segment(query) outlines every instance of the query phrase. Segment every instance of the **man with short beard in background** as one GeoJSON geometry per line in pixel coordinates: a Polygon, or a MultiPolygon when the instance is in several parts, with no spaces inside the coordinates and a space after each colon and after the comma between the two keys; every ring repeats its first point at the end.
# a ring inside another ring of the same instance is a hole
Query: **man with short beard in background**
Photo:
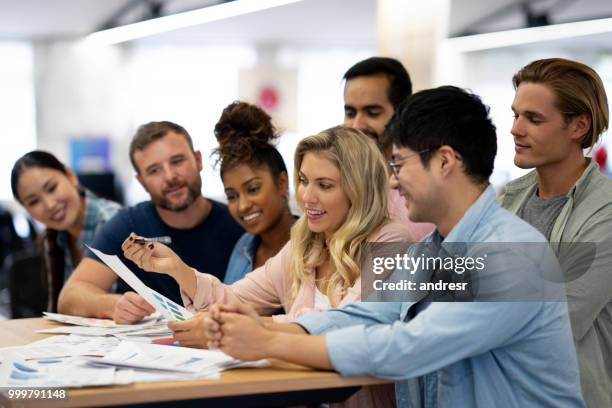
{"type": "MultiPolygon", "coordinates": [[[[412,85],[410,77],[404,66],[396,59],[385,57],[371,57],[356,63],[346,71],[343,77],[345,81],[344,94],[344,125],[359,130],[369,137],[376,141],[381,151],[387,160],[391,159],[391,143],[385,135],[385,128],[402,102],[412,94],[412,85]]],[[[416,240],[420,240],[435,229],[432,223],[415,223],[408,218],[407,201],[395,190],[389,189],[389,213],[391,218],[406,225],[416,240]]]]}

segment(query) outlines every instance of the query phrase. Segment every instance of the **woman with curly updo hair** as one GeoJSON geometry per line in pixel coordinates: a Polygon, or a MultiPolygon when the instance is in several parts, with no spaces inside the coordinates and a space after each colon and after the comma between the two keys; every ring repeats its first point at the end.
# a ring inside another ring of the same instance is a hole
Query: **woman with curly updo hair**
{"type": "Polygon", "coordinates": [[[215,127],[215,134],[220,146],[213,152],[218,155],[220,167],[220,175],[223,182],[230,213],[243,228],[247,231],[236,244],[229,262],[224,282],[230,284],[240,279],[247,273],[261,266],[271,257],[277,254],[289,239],[291,227],[295,219],[290,212],[288,201],[288,175],[286,166],[281,155],[272,143],[278,136],[269,115],[257,106],[242,102],[234,102],[225,108],[215,127]]]}

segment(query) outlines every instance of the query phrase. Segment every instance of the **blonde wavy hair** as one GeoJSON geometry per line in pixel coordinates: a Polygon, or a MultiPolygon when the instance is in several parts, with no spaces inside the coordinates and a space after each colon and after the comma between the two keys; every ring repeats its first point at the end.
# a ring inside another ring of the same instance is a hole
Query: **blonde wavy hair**
{"type": "MultiPolygon", "coordinates": [[[[324,233],[313,233],[308,227],[308,221],[304,213],[291,229],[292,251],[290,267],[292,282],[291,298],[295,298],[308,269],[314,269],[330,258],[334,273],[328,278],[326,294],[331,304],[334,304],[333,297],[334,290],[339,286],[346,290],[351,287],[360,276],[360,263],[363,245],[371,235],[381,228],[389,219],[387,206],[388,178],[386,163],[377,145],[360,131],[345,127],[339,126],[323,131],[316,135],[304,138],[297,146],[294,161],[294,178],[295,192],[299,191],[299,173],[306,153],[313,153],[324,157],[332,162],[339,169],[341,176],[341,187],[350,201],[350,207],[345,220],[336,232],[326,241],[324,233]]],[[[303,204],[298,196],[298,202],[303,212],[303,204]]]]}

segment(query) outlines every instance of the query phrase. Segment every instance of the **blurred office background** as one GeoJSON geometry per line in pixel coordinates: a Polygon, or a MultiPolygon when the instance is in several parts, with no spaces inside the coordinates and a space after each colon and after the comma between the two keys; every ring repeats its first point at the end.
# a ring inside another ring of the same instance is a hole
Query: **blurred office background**
{"type": "MultiPolygon", "coordinates": [[[[10,195],[9,172],[16,158],[35,148],[49,150],[79,173],[83,183],[128,205],[148,198],[135,180],[128,156],[128,144],[137,125],[154,120],[170,120],[184,125],[207,160],[203,174],[204,195],[224,201],[223,188],[209,155],[216,144],[212,130],[224,106],[239,98],[259,104],[270,112],[282,134],[279,148],[291,168],[295,144],[304,136],[343,122],[342,75],[354,62],[375,54],[396,57],[408,67],[416,90],[447,84],[470,88],[489,105],[498,130],[499,152],[492,181],[498,188],[511,179],[524,173],[513,165],[514,146],[510,133],[512,114],[510,107],[514,93],[510,76],[530,60],[555,56],[577,59],[597,69],[612,95],[612,2],[608,0],[433,0],[247,0],[225,1],[203,0],[0,0],[0,113],[2,128],[0,155],[0,205],[10,211],[14,235],[28,238],[32,225],[10,195]],[[88,36],[96,31],[198,9],[199,22],[189,26],[108,45],[113,39],[88,36]]],[[[601,145],[605,147],[610,143],[606,135],[601,145]]]]}

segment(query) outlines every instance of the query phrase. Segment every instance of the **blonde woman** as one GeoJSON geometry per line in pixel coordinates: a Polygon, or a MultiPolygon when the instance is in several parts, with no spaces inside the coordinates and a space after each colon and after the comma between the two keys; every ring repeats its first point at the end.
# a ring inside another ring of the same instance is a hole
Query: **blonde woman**
{"type": "MultiPolygon", "coordinates": [[[[336,127],[304,139],[299,143],[295,155],[295,181],[296,197],[304,215],[292,227],[290,240],[278,254],[240,280],[230,285],[225,285],[214,276],[194,271],[167,247],[159,243],[143,245],[135,243],[137,236],[132,234],[123,244],[124,255],[145,270],[168,274],[179,283],[185,306],[192,310],[203,310],[216,303],[247,303],[253,305],[260,315],[271,315],[282,308],[286,314],[272,316],[275,321],[291,321],[307,311],[328,309],[361,300],[360,275],[363,245],[369,241],[393,241],[400,242],[413,241],[405,226],[390,221],[387,212],[387,175],[385,162],[375,143],[356,130],[343,127],[336,127]]],[[[202,318],[196,317],[175,326],[175,337],[184,345],[201,347],[207,343],[202,336],[203,330],[202,318]]]]}

